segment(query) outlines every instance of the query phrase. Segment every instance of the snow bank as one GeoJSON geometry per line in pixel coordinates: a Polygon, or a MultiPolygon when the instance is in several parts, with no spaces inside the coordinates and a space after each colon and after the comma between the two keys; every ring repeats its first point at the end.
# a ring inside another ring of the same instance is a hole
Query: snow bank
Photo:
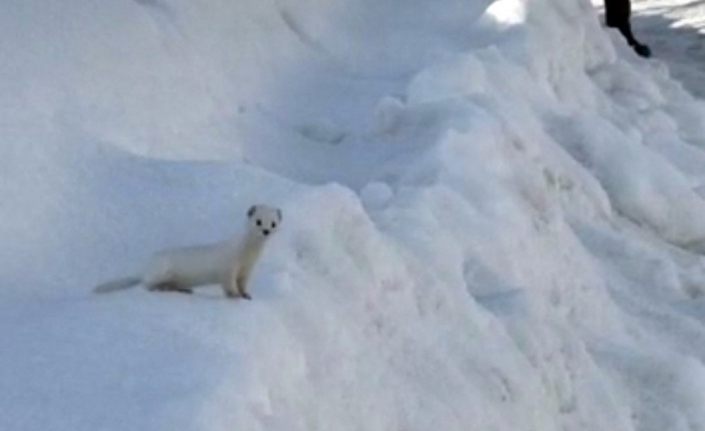
{"type": "Polygon", "coordinates": [[[366,430],[490,429],[695,430],[703,428],[702,385],[705,334],[701,310],[705,270],[701,252],[705,238],[703,105],[670,78],[664,64],[636,59],[618,36],[604,31],[587,0],[483,1],[318,0],[263,2],[156,0],[93,3],[77,0],[58,6],[31,1],[2,5],[2,54],[0,95],[2,179],[0,323],[8,333],[0,360],[1,429],[366,430]],[[97,297],[89,292],[98,281],[133,273],[150,254],[162,248],[221,240],[240,227],[249,204],[272,203],[284,209],[283,229],[271,240],[252,277],[253,302],[226,301],[217,289],[207,288],[189,296],[132,291],[97,297]]]}

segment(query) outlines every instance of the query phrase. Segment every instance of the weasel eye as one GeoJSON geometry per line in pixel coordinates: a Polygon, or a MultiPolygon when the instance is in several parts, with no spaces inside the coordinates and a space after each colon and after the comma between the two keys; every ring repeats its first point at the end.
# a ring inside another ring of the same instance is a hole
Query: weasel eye
{"type": "Polygon", "coordinates": [[[259,218],[256,222],[257,226],[262,226],[262,222],[259,218]]]}
{"type": "Polygon", "coordinates": [[[272,229],[276,228],[276,222],[272,222],[271,225],[272,229]]]}

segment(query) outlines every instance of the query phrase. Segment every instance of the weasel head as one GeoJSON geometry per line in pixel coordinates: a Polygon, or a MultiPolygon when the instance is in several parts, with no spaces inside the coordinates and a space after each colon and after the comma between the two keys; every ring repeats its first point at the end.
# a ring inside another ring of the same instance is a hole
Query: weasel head
{"type": "Polygon", "coordinates": [[[248,222],[247,220],[248,230],[250,234],[255,234],[256,237],[264,239],[270,236],[278,230],[282,221],[282,211],[278,208],[273,207],[266,205],[259,204],[251,206],[247,213],[248,222]]]}

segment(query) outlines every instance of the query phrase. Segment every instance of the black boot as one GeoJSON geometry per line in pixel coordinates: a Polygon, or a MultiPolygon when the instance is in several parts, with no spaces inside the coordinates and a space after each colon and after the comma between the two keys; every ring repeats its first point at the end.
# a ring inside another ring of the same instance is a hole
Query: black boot
{"type": "Polygon", "coordinates": [[[638,55],[642,57],[647,58],[651,57],[651,50],[648,46],[635,41],[635,43],[631,45],[634,50],[638,55]]]}
{"type": "Polygon", "coordinates": [[[651,49],[646,45],[639,42],[634,36],[632,32],[630,22],[626,21],[617,26],[618,29],[623,36],[624,36],[628,43],[634,50],[638,55],[645,58],[649,58],[651,55],[651,49]]]}
{"type": "Polygon", "coordinates": [[[637,54],[643,57],[647,58],[651,56],[651,51],[649,47],[637,41],[632,32],[630,23],[631,9],[631,0],[605,0],[605,13],[606,23],[608,27],[617,28],[637,54]]]}

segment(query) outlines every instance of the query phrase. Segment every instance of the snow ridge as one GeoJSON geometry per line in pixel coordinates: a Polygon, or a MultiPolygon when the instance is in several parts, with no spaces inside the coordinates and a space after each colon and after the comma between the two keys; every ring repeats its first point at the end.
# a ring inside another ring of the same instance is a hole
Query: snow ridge
{"type": "Polygon", "coordinates": [[[6,330],[4,354],[0,355],[0,429],[35,430],[421,430],[704,430],[705,332],[703,312],[705,229],[705,105],[672,79],[664,63],[638,59],[618,36],[604,30],[588,0],[436,0],[305,0],[191,2],[184,0],[50,4],[33,0],[2,6],[0,55],[9,60],[0,65],[1,159],[6,161],[0,184],[3,289],[0,294],[0,323],[6,330]],[[89,289],[98,282],[132,273],[151,253],[162,248],[217,240],[232,234],[255,201],[282,206],[285,221],[252,275],[252,302],[224,300],[216,288],[188,296],[135,291],[97,297],[89,289]]]}

